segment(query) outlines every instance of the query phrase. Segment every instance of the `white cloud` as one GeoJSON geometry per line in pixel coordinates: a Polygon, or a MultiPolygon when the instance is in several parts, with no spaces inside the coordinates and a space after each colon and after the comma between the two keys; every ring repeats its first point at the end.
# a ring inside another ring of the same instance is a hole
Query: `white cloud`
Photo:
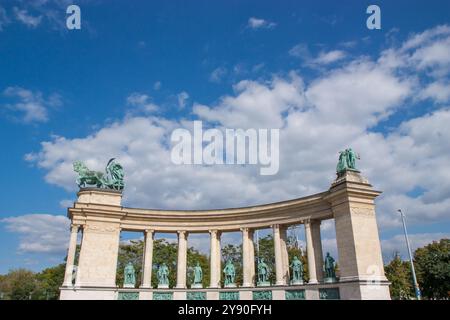
{"type": "Polygon", "coordinates": [[[296,57],[302,60],[304,65],[311,68],[317,68],[331,64],[340,61],[344,60],[347,56],[346,52],[342,50],[338,50],[322,51],[318,53],[317,57],[313,57],[313,56],[307,44],[301,43],[291,48],[288,52],[290,56],[296,57]]]}
{"type": "Polygon", "coordinates": [[[393,47],[385,50],[380,54],[379,63],[385,67],[396,69],[407,68],[420,72],[424,72],[438,79],[449,75],[450,69],[450,58],[448,54],[450,50],[450,26],[446,25],[441,25],[418,34],[413,35],[399,47],[393,47]]]}
{"type": "Polygon", "coordinates": [[[59,107],[62,103],[61,98],[58,94],[53,94],[48,97],[48,99],[44,99],[41,92],[34,92],[30,90],[19,87],[8,87],[3,92],[4,97],[13,99],[15,98],[19,100],[18,102],[4,104],[3,107],[16,113],[18,112],[22,114],[21,119],[24,123],[41,122],[48,122],[48,107],[59,107]]]}
{"type": "Polygon", "coordinates": [[[279,128],[283,126],[282,112],[294,107],[301,107],[304,103],[304,98],[302,94],[302,90],[303,82],[294,74],[291,75],[292,83],[276,77],[269,86],[253,81],[242,81],[235,85],[234,89],[237,95],[222,97],[218,105],[212,107],[196,104],[193,109],[194,114],[207,121],[217,121],[227,128],[248,128],[252,127],[261,128],[279,128]]]}
{"type": "Polygon", "coordinates": [[[139,92],[135,92],[133,93],[127,97],[126,101],[127,105],[131,106],[136,107],[141,111],[142,111],[150,113],[158,110],[158,106],[155,104],[151,102],[151,97],[146,94],[138,93],[139,92]]]}
{"type": "Polygon", "coordinates": [[[306,44],[300,43],[291,48],[288,53],[289,53],[289,55],[299,58],[305,59],[306,60],[311,58],[311,54],[310,54],[308,46],[306,44]]]}
{"type": "Polygon", "coordinates": [[[59,202],[61,208],[67,209],[68,207],[72,207],[74,203],[74,200],[68,199],[64,199],[60,201],[60,204],[59,202]]]}
{"type": "Polygon", "coordinates": [[[189,98],[189,94],[187,92],[183,91],[177,95],[178,102],[178,106],[181,110],[182,109],[186,106],[186,102],[189,98]]]}
{"type": "Polygon", "coordinates": [[[46,214],[29,214],[20,216],[1,219],[0,222],[5,224],[8,231],[16,233],[20,235],[19,253],[38,253],[59,254],[61,255],[66,253],[70,233],[68,232],[70,223],[69,219],[63,216],[57,216],[46,214]]]}
{"type": "Polygon", "coordinates": [[[250,17],[252,18],[249,18],[247,26],[252,29],[256,30],[257,29],[263,29],[261,28],[268,29],[273,29],[276,25],[276,23],[260,18],[250,17]]]}
{"type": "MultiPolygon", "coordinates": [[[[110,157],[117,157],[126,170],[125,204],[130,206],[160,208],[212,208],[249,205],[299,197],[327,189],[333,179],[338,151],[350,146],[361,154],[362,158],[357,165],[376,188],[385,192],[377,201],[377,213],[380,229],[398,227],[399,223],[396,210],[400,207],[406,211],[411,224],[426,223],[449,220],[450,204],[449,160],[450,146],[450,110],[439,104],[433,112],[403,121],[400,125],[383,134],[370,129],[392,114],[399,112],[417,111],[413,101],[417,96],[419,78],[428,76],[428,70],[419,71],[413,66],[405,67],[402,63],[395,66],[384,59],[373,60],[359,58],[321,74],[311,81],[305,82],[299,73],[292,72],[287,76],[275,76],[268,81],[243,80],[235,85],[233,94],[221,96],[214,105],[193,104],[193,114],[209,125],[231,128],[280,128],[280,172],[274,176],[259,176],[254,166],[176,166],[171,163],[169,137],[172,130],[179,127],[190,128],[191,123],[185,119],[175,120],[153,117],[128,117],[107,126],[88,136],[75,139],[57,137],[43,143],[40,151],[27,156],[29,160],[46,170],[46,181],[75,192],[72,162],[80,157],[92,168],[101,170],[110,157]],[[409,193],[418,187],[424,191],[414,196],[409,193]],[[405,74],[405,69],[414,71],[405,74]]],[[[414,55],[414,48],[408,55],[414,55]]]]}
{"type": "Polygon", "coordinates": [[[321,52],[319,55],[313,62],[320,65],[326,65],[343,59],[346,57],[346,53],[344,51],[340,50],[334,50],[326,52],[321,52]]]}
{"type": "MultiPolygon", "coordinates": [[[[405,239],[404,234],[398,234],[388,239],[382,240],[381,243],[384,261],[387,262],[393,258],[395,253],[399,253],[401,258],[405,259],[409,259],[406,243],[405,239]]],[[[435,241],[439,241],[441,239],[450,239],[450,233],[419,233],[415,234],[408,234],[408,236],[411,247],[412,255],[416,249],[422,247],[435,241]]]]}
{"type": "Polygon", "coordinates": [[[153,86],[153,88],[155,91],[159,91],[161,89],[162,83],[160,81],[156,81],[153,86]]]}
{"type": "Polygon", "coordinates": [[[428,99],[428,98],[436,102],[437,103],[445,103],[450,101],[450,83],[441,81],[437,81],[430,84],[419,94],[419,98],[424,99],[428,99]]]}
{"type": "Polygon", "coordinates": [[[5,9],[4,8],[0,6],[0,31],[3,31],[4,26],[10,23],[10,20],[5,9]]]}
{"type": "Polygon", "coordinates": [[[41,22],[42,18],[42,16],[34,16],[28,13],[29,12],[25,9],[20,9],[16,7],[13,8],[13,9],[16,19],[27,26],[28,27],[32,28],[36,28],[41,22]]]}
{"type": "Polygon", "coordinates": [[[223,67],[218,67],[211,72],[209,79],[211,82],[220,83],[225,75],[228,73],[227,69],[223,67]]]}

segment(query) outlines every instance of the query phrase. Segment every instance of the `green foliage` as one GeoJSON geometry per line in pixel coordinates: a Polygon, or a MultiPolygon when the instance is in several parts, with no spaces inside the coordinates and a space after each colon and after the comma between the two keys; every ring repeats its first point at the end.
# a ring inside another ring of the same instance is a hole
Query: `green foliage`
{"type": "Polygon", "coordinates": [[[387,278],[391,283],[390,288],[390,292],[392,299],[410,299],[414,297],[414,291],[412,283],[412,276],[411,272],[410,263],[406,261],[401,260],[400,256],[396,253],[394,257],[390,263],[385,266],[385,273],[387,278]]]}
{"type": "Polygon", "coordinates": [[[10,271],[7,275],[3,276],[0,283],[0,290],[3,295],[2,299],[13,300],[27,300],[33,298],[33,294],[37,288],[37,282],[35,278],[35,274],[31,271],[24,269],[16,269],[10,271]]]}
{"type": "Polygon", "coordinates": [[[430,299],[446,299],[450,298],[450,239],[442,239],[439,241],[434,241],[422,248],[416,249],[414,256],[414,263],[419,284],[423,297],[430,299]]]}
{"type": "Polygon", "coordinates": [[[64,278],[65,270],[65,264],[59,264],[57,266],[45,269],[41,272],[36,275],[36,279],[38,284],[38,289],[35,294],[34,298],[40,300],[57,300],[59,297],[59,288],[63,282],[64,278]]]}

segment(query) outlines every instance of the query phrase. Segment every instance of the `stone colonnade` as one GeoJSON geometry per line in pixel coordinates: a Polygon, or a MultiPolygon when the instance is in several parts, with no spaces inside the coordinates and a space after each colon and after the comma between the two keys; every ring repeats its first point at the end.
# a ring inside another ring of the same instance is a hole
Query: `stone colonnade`
{"type": "MultiPolygon", "coordinates": [[[[316,275],[322,275],[323,258],[322,253],[322,247],[320,235],[320,221],[312,222],[308,220],[304,222],[307,245],[307,249],[308,265],[310,284],[318,283],[323,278],[316,275]],[[317,234],[313,238],[313,224],[317,234]]],[[[289,262],[286,242],[287,238],[287,226],[279,225],[272,225],[274,246],[275,264],[276,286],[284,286],[289,284],[289,262]]],[[[243,269],[243,282],[242,287],[255,287],[255,267],[254,244],[253,236],[254,234],[254,229],[248,228],[241,228],[243,253],[242,257],[243,269]]],[[[210,288],[219,288],[221,277],[221,247],[220,242],[221,236],[221,232],[217,230],[210,231],[210,288]]],[[[178,236],[178,243],[176,289],[183,289],[187,288],[186,278],[187,272],[187,244],[188,232],[184,230],[177,232],[178,236]]],[[[143,272],[141,288],[151,288],[152,265],[154,230],[145,230],[144,235],[145,240],[144,245],[143,272]]],[[[81,225],[72,225],[71,230],[71,234],[67,258],[67,264],[63,286],[72,286],[72,277],[74,266],[78,231],[83,229],[81,225]]],[[[79,282],[74,284],[78,286],[79,282]]]]}
{"type": "Polygon", "coordinates": [[[151,288],[151,279],[154,235],[158,232],[178,234],[177,276],[175,288],[170,289],[173,293],[184,292],[183,298],[190,289],[186,288],[187,239],[191,233],[210,233],[210,285],[206,289],[212,298],[219,298],[222,271],[220,242],[222,233],[240,231],[242,235],[243,261],[243,285],[235,290],[243,290],[243,296],[250,297],[245,288],[255,288],[256,277],[253,235],[255,230],[271,227],[273,232],[275,263],[275,281],[272,285],[273,298],[281,298],[291,288],[290,281],[286,231],[289,226],[304,224],[308,262],[309,283],[297,288],[315,291],[314,297],[318,298],[320,290],[329,290],[324,280],[320,225],[323,220],[334,219],[336,232],[340,277],[334,285],[342,299],[390,299],[389,290],[384,271],[375,212],[374,199],[382,192],[376,191],[358,171],[349,170],[337,177],[327,191],[302,198],[252,207],[211,210],[162,210],[127,208],[121,205],[122,194],[116,191],[97,189],[81,189],[73,207],[67,211],[72,223],[65,278],[61,288],[61,299],[113,299],[113,292],[117,292],[116,279],[117,259],[121,230],[143,232],[145,240],[142,282],[137,290],[144,295],[157,289],[151,288]],[[72,279],[77,241],[77,234],[81,229],[83,233],[75,283],[72,287],[72,279]]]}

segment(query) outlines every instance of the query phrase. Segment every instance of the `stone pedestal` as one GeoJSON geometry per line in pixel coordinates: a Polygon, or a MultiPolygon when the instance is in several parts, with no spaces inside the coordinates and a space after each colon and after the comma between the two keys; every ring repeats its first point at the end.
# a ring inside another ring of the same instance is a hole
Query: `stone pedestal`
{"type": "Polygon", "coordinates": [[[388,284],[385,276],[375,212],[374,200],[381,192],[374,190],[367,180],[358,171],[348,170],[334,181],[329,191],[329,195],[324,197],[330,202],[335,219],[336,237],[339,259],[340,276],[339,283],[344,283],[341,292],[341,298],[348,299],[390,299],[388,284]],[[370,283],[373,279],[377,280],[376,286],[370,283]]]}
{"type": "Polygon", "coordinates": [[[326,283],[333,283],[337,282],[337,279],[335,278],[327,277],[323,279],[323,282],[326,283]]]}
{"type": "Polygon", "coordinates": [[[267,281],[263,282],[258,282],[257,285],[258,287],[265,286],[271,286],[271,283],[267,281]]]}

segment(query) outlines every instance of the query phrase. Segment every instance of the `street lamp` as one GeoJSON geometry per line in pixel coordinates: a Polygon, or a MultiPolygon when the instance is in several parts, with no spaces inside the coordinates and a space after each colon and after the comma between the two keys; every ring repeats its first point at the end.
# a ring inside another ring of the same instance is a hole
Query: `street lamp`
{"type": "Polygon", "coordinates": [[[412,274],[415,293],[417,300],[421,300],[421,294],[420,289],[418,285],[414,267],[413,260],[410,247],[407,231],[405,220],[405,216],[401,209],[396,210],[401,214],[405,237],[406,242],[410,261],[412,274]]]}

